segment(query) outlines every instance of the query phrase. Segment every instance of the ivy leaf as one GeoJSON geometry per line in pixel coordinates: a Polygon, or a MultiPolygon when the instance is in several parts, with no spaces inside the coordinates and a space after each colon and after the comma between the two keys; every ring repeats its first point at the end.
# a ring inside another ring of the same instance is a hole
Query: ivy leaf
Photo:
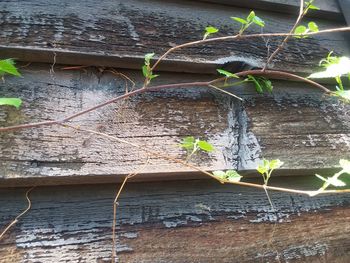
{"type": "Polygon", "coordinates": [[[198,147],[202,150],[207,152],[211,152],[215,150],[214,149],[213,145],[205,141],[199,140],[198,143],[198,147]]]}
{"type": "Polygon", "coordinates": [[[301,25],[299,26],[295,29],[294,34],[298,35],[300,36],[293,36],[296,38],[305,38],[308,36],[302,36],[303,34],[307,32],[307,28],[305,26],[301,25]]]}
{"type": "Polygon", "coordinates": [[[320,8],[312,4],[313,1],[307,1],[306,3],[305,1],[305,6],[309,9],[316,10],[320,10],[320,8]]]}
{"type": "Polygon", "coordinates": [[[13,106],[17,108],[17,109],[21,106],[22,102],[22,100],[18,98],[0,98],[0,105],[4,105],[13,106]]]}
{"type": "Polygon", "coordinates": [[[226,171],[226,179],[231,182],[239,182],[241,180],[242,176],[237,173],[237,171],[233,170],[230,170],[226,171]]]}
{"type": "Polygon", "coordinates": [[[194,147],[195,142],[195,138],[192,136],[187,137],[183,138],[181,142],[180,147],[184,148],[188,150],[192,150],[194,147]]]}
{"type": "Polygon", "coordinates": [[[337,59],[332,59],[332,61],[328,61],[326,66],[326,70],[324,71],[311,74],[308,78],[324,78],[335,77],[343,75],[348,74],[350,73],[350,59],[347,57],[341,57],[337,59]]]}
{"type": "Polygon", "coordinates": [[[249,22],[247,23],[252,22],[253,22],[253,20],[255,16],[255,12],[253,11],[251,11],[247,17],[246,20],[249,22]]]}
{"type": "Polygon", "coordinates": [[[247,22],[245,19],[237,17],[231,17],[231,19],[236,21],[240,23],[246,25],[244,24],[248,24],[248,20],[247,22]]]}
{"type": "Polygon", "coordinates": [[[205,32],[203,40],[204,39],[205,39],[210,35],[218,32],[219,30],[216,28],[212,26],[209,26],[205,28],[206,32],[205,32]]]}
{"type": "Polygon", "coordinates": [[[235,170],[227,170],[226,172],[222,171],[214,171],[213,174],[216,177],[221,180],[227,181],[230,182],[239,182],[241,180],[242,176],[238,174],[235,170]]]}
{"type": "Polygon", "coordinates": [[[284,163],[278,159],[274,159],[276,160],[271,160],[269,163],[269,168],[272,170],[280,168],[284,163]]]}
{"type": "Polygon", "coordinates": [[[143,76],[146,78],[149,76],[149,68],[145,65],[143,66],[142,67],[143,76]]]}
{"type": "Polygon", "coordinates": [[[151,80],[159,76],[160,75],[155,75],[151,74],[150,76],[149,74],[149,79],[151,80]]]}
{"type": "Polygon", "coordinates": [[[317,24],[314,22],[309,22],[308,25],[309,30],[312,32],[318,32],[319,30],[317,24]]]}
{"type": "Polygon", "coordinates": [[[339,163],[342,168],[344,172],[345,173],[346,173],[350,174],[350,162],[349,160],[341,159],[339,162],[339,163]]]}
{"type": "Polygon", "coordinates": [[[326,184],[331,185],[332,185],[336,187],[340,187],[345,186],[347,185],[342,181],[336,177],[335,176],[331,177],[324,178],[323,176],[316,174],[315,174],[317,177],[325,182],[325,186],[326,184]]]}
{"type": "Polygon", "coordinates": [[[14,64],[15,64],[13,59],[3,59],[5,60],[0,60],[0,75],[3,75],[5,73],[17,76],[21,76],[21,75],[18,71],[14,64]]]}
{"type": "Polygon", "coordinates": [[[145,57],[145,65],[150,65],[150,60],[154,57],[155,53],[146,53],[144,59],[145,57]]]}
{"type": "Polygon", "coordinates": [[[218,73],[219,73],[227,77],[228,78],[232,78],[230,77],[236,78],[240,78],[235,74],[230,72],[222,69],[217,69],[218,73]]]}
{"type": "Polygon", "coordinates": [[[256,24],[261,27],[264,27],[265,26],[265,22],[263,20],[257,16],[255,16],[252,21],[256,24]]]}
{"type": "Polygon", "coordinates": [[[263,93],[265,88],[268,92],[272,92],[273,88],[272,83],[271,81],[265,78],[261,77],[255,77],[251,75],[248,75],[248,80],[253,82],[255,86],[257,92],[259,93],[263,93]]]}

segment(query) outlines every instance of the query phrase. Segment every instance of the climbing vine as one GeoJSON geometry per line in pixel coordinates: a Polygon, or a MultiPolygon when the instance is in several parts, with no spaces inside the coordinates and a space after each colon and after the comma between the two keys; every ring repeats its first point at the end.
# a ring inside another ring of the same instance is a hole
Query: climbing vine
{"type": "MultiPolygon", "coordinates": [[[[233,23],[238,23],[240,27],[237,34],[221,37],[213,37],[220,30],[212,25],[206,27],[202,36],[196,41],[185,43],[171,48],[159,56],[152,52],[145,55],[141,70],[145,79],[142,87],[128,92],[118,97],[60,119],[5,127],[0,127],[0,132],[9,132],[15,130],[57,125],[63,126],[82,132],[94,134],[111,140],[120,142],[145,152],[150,156],[162,158],[171,162],[175,162],[200,172],[224,184],[232,184],[258,188],[266,190],[280,191],[314,196],[320,194],[350,192],[350,189],[327,189],[331,186],[336,187],[342,187],[346,186],[339,176],[350,175],[350,161],[344,157],[339,163],[341,170],[326,178],[316,173],[317,178],[323,181],[322,187],[316,190],[303,190],[291,189],[274,186],[268,184],[274,170],[280,168],[284,163],[280,160],[263,160],[256,168],[263,180],[263,184],[255,184],[242,181],[243,176],[234,170],[207,172],[191,163],[191,159],[197,154],[204,154],[216,150],[210,143],[202,139],[191,136],[183,138],[179,145],[187,154],[185,160],[177,159],[120,138],[104,133],[86,129],[69,124],[69,122],[77,117],[124,99],[141,94],[165,89],[198,87],[211,88],[242,101],[244,100],[226,89],[244,83],[253,84],[257,93],[273,92],[273,83],[270,78],[276,77],[293,79],[307,83],[321,90],[327,95],[336,97],[345,103],[350,103],[350,90],[345,88],[350,82],[350,59],[346,57],[338,57],[332,52],[327,55],[320,62],[321,71],[313,73],[307,77],[302,77],[291,73],[267,69],[270,63],[291,37],[298,39],[305,38],[319,34],[343,31],[350,31],[349,27],[320,30],[316,22],[310,22],[306,25],[301,25],[302,18],[311,10],[317,11],[319,8],[313,4],[314,1],[305,2],[301,0],[299,15],[294,25],[289,33],[273,33],[245,34],[247,29],[253,26],[260,28],[265,27],[265,21],[252,10],[246,17],[231,17],[233,23]],[[268,58],[263,68],[238,72],[232,72],[222,69],[217,69],[220,77],[212,80],[187,83],[179,83],[151,86],[152,80],[161,75],[154,73],[161,62],[171,53],[182,48],[227,40],[241,40],[261,37],[284,37],[283,41],[268,58]],[[320,78],[333,78],[337,84],[335,90],[331,90],[313,80],[320,78]]],[[[5,74],[21,76],[12,59],[2,59],[0,63],[0,77],[4,79],[5,74]]],[[[114,242],[112,259],[116,257],[115,244],[116,208],[118,203],[118,199],[128,179],[137,175],[141,171],[137,171],[127,176],[117,194],[114,203],[113,242],[114,242]]],[[[18,109],[23,101],[19,98],[0,98],[0,105],[14,106],[18,109]]],[[[1,233],[0,239],[9,228],[8,227],[1,233]]],[[[13,221],[10,226],[14,225],[13,221]]]]}

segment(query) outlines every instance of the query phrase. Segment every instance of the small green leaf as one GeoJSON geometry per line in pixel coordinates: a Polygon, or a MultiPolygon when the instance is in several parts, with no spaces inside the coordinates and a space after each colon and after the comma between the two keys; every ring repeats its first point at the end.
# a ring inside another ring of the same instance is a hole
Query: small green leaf
{"type": "Polygon", "coordinates": [[[350,174],[350,162],[349,160],[341,159],[339,162],[339,163],[342,168],[344,172],[350,174]]]}
{"type": "Polygon", "coordinates": [[[241,180],[242,176],[238,174],[235,170],[227,170],[226,172],[222,171],[214,171],[213,174],[216,177],[221,180],[231,182],[239,182],[241,180]]]}
{"type": "Polygon", "coordinates": [[[327,177],[327,179],[321,176],[322,175],[315,174],[318,178],[322,180],[326,183],[324,187],[322,188],[326,188],[327,185],[332,185],[336,187],[339,187],[346,186],[346,184],[335,176],[331,177],[327,177]]]}
{"type": "Polygon", "coordinates": [[[225,176],[227,174],[223,171],[214,171],[213,174],[214,176],[220,178],[221,179],[225,179],[225,176]]]}
{"type": "Polygon", "coordinates": [[[149,65],[150,64],[150,60],[154,57],[155,53],[147,53],[145,56],[145,65],[149,65]]]}
{"type": "Polygon", "coordinates": [[[319,30],[317,24],[314,22],[309,22],[308,25],[309,30],[312,32],[318,32],[319,30]]]}
{"type": "Polygon", "coordinates": [[[245,19],[237,17],[231,17],[231,19],[236,21],[242,24],[248,24],[248,23],[245,19]]]}
{"type": "Polygon", "coordinates": [[[219,30],[216,28],[212,26],[209,26],[205,28],[206,32],[210,34],[213,34],[218,32],[219,30]]]}
{"type": "Polygon", "coordinates": [[[160,75],[153,75],[153,74],[149,76],[150,81],[151,80],[159,76],[160,75]]]}
{"type": "Polygon", "coordinates": [[[0,105],[7,105],[16,107],[17,109],[21,106],[22,102],[22,100],[18,98],[0,98],[0,105]]]}
{"type": "Polygon", "coordinates": [[[278,159],[274,160],[271,160],[269,163],[269,168],[272,170],[280,168],[284,163],[278,159]]]}
{"type": "Polygon", "coordinates": [[[247,17],[246,20],[249,22],[247,23],[252,22],[253,22],[253,20],[255,16],[255,12],[253,11],[251,11],[247,17]]]}
{"type": "Polygon", "coordinates": [[[214,151],[214,147],[212,146],[213,145],[205,141],[199,140],[198,143],[198,147],[202,150],[208,152],[210,152],[214,151]]]}
{"type": "Polygon", "coordinates": [[[324,71],[311,74],[308,78],[324,78],[335,77],[343,75],[348,74],[350,73],[350,59],[347,57],[339,57],[341,58],[335,57],[330,57],[324,60],[321,60],[321,63],[325,64],[326,70],[324,71]]]}
{"type": "Polygon", "coordinates": [[[305,5],[308,9],[319,10],[320,8],[312,4],[313,1],[309,1],[305,2],[305,5]]]}
{"type": "MultiPolygon", "coordinates": [[[[300,35],[301,36],[296,36],[294,37],[299,38],[303,37],[301,35],[307,32],[307,28],[305,26],[301,25],[302,26],[299,26],[295,29],[294,34],[300,35]]],[[[306,37],[305,35],[304,37],[306,37]]]]}
{"type": "Polygon", "coordinates": [[[5,60],[0,60],[0,75],[3,75],[5,73],[17,76],[21,76],[21,75],[18,71],[14,64],[14,63],[13,59],[3,59],[5,60]]]}
{"type": "Polygon", "coordinates": [[[142,68],[143,75],[146,79],[147,78],[149,74],[149,70],[147,66],[145,64],[142,68]]]}
{"type": "Polygon", "coordinates": [[[268,172],[268,167],[267,167],[263,165],[259,165],[257,168],[257,170],[260,174],[264,174],[268,172]]]}
{"type": "Polygon", "coordinates": [[[188,150],[192,150],[194,147],[195,142],[195,138],[192,136],[187,137],[183,138],[181,142],[180,147],[184,148],[188,150]]]}
{"type": "Polygon", "coordinates": [[[259,26],[262,27],[266,26],[265,25],[265,23],[262,19],[257,16],[256,15],[253,19],[253,22],[259,26]]]}
{"type": "Polygon", "coordinates": [[[240,78],[235,74],[230,72],[222,69],[217,69],[218,73],[219,73],[227,77],[228,78],[232,78],[230,77],[236,78],[240,78]]]}
{"type": "Polygon", "coordinates": [[[227,170],[225,176],[228,181],[233,182],[239,182],[241,180],[242,176],[237,173],[237,171],[233,170],[227,170]]]}

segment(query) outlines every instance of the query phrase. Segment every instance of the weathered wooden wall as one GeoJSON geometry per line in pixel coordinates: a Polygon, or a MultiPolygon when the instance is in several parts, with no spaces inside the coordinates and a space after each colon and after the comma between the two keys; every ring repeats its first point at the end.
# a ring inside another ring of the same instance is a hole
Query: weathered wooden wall
{"type": "MultiPolygon", "coordinates": [[[[118,209],[118,258],[122,262],[350,262],[349,195],[320,196],[313,198],[283,193],[269,193],[277,212],[273,211],[264,192],[259,190],[219,184],[210,180],[174,181],[178,179],[202,178],[195,171],[153,156],[147,166],[143,166],[148,156],[142,151],[98,137],[57,126],[0,133],[0,231],[26,207],[24,186],[37,184],[30,196],[33,208],[0,240],[0,262],[110,262],[112,246],[111,234],[113,202],[118,183],[127,173],[142,170],[135,180],[170,180],[166,182],[141,182],[127,184],[118,209]],[[75,186],[56,186],[59,184],[80,184],[75,186]]],[[[201,38],[205,27],[211,25],[220,27],[220,35],[236,33],[239,26],[230,20],[230,16],[245,16],[252,8],[267,22],[263,32],[287,32],[296,20],[297,0],[207,1],[82,1],[2,0],[0,4],[0,57],[12,57],[32,64],[20,63],[23,78],[6,77],[1,85],[0,96],[22,97],[24,103],[20,110],[2,106],[0,113],[0,126],[4,126],[60,118],[125,93],[125,81],[108,71],[111,66],[134,79],[138,89],[142,84],[141,66],[145,52],[155,52],[157,57],[174,45],[201,38]],[[97,66],[63,71],[63,64],[97,66]]],[[[145,94],[107,107],[75,119],[72,124],[110,134],[177,158],[184,158],[185,154],[177,146],[182,137],[191,135],[209,140],[218,149],[213,153],[197,157],[194,162],[205,170],[236,169],[245,174],[244,180],[260,182],[260,178],[249,179],[261,158],[279,158],[286,163],[272,180],[270,184],[300,189],[318,188],[321,182],[314,177],[314,171],[326,176],[337,166],[339,158],[348,158],[350,151],[350,107],[332,98],[323,96],[318,90],[297,82],[273,80],[274,92],[268,95],[257,95],[251,86],[241,86],[228,89],[245,99],[243,103],[208,88],[195,88],[145,94]]],[[[267,56],[266,42],[262,39],[253,39],[247,42],[233,41],[189,48],[170,55],[160,66],[160,77],[154,80],[154,84],[209,80],[215,78],[215,69],[237,60],[233,71],[243,64],[261,68],[267,56]]],[[[330,50],[349,55],[349,43],[345,33],[335,33],[290,42],[270,67],[307,75],[330,50]]],[[[319,0],[320,12],[311,12],[306,21],[313,20],[323,29],[346,25],[336,0],[319,0]]],[[[271,38],[268,43],[273,50],[279,42],[271,38]]],[[[256,27],[247,32],[260,32],[256,27]]]]}
{"type": "MultiPolygon", "coordinates": [[[[350,249],[350,228],[348,223],[350,218],[349,195],[309,197],[277,193],[269,193],[278,213],[273,212],[263,191],[220,184],[214,181],[194,180],[186,183],[178,182],[138,183],[128,184],[120,200],[118,211],[117,249],[120,262],[283,262],[348,262],[350,249]]],[[[96,186],[39,187],[33,190],[30,196],[34,205],[29,213],[0,241],[0,262],[43,262],[47,263],[70,262],[110,262],[112,245],[111,234],[113,211],[112,204],[117,186],[109,184],[96,186]]],[[[24,199],[25,188],[0,189],[0,226],[4,226],[27,205],[24,199]]],[[[306,185],[317,185],[314,180],[303,178],[280,178],[273,182],[278,185],[302,188],[306,185]]]]}
{"type": "MultiPolygon", "coordinates": [[[[0,1],[0,24],[2,29],[0,33],[0,56],[9,56],[23,60],[53,63],[55,55],[56,63],[122,67],[140,69],[144,54],[154,52],[159,56],[169,48],[186,42],[201,39],[206,26],[211,25],[218,27],[220,31],[217,35],[233,34],[238,31],[239,25],[231,20],[231,16],[246,17],[250,9],[216,4],[207,4],[196,1],[142,1],[138,0],[128,1],[101,1],[96,8],[96,1],[68,1],[50,2],[39,0],[25,1],[0,1]]],[[[216,43],[185,49],[169,56],[160,66],[161,70],[213,73],[217,67],[231,61],[242,61],[254,67],[261,67],[267,58],[267,45],[273,50],[281,39],[270,39],[268,45],[262,38],[216,43]]],[[[341,53],[348,53],[348,42],[343,33],[334,33],[296,41],[292,39],[271,66],[275,69],[280,69],[295,72],[308,72],[331,50],[341,53]]],[[[291,15],[257,10],[258,15],[267,22],[263,32],[288,32],[295,21],[296,14],[291,15]]],[[[344,21],[329,20],[328,16],[313,19],[321,29],[344,26],[344,21]]],[[[253,27],[246,32],[260,32],[259,28],[253,27]]],[[[273,10],[281,10],[277,1],[273,10]]]]}
{"type": "MultiPolygon", "coordinates": [[[[263,158],[279,158],[286,163],[282,169],[287,169],[286,174],[312,174],[314,170],[327,169],[337,166],[340,158],[345,158],[350,152],[350,135],[349,106],[330,97],[325,97],[315,88],[302,84],[275,80],[275,92],[270,95],[257,95],[252,87],[242,86],[229,90],[245,98],[244,103],[219,92],[205,88],[179,89],[145,94],[82,116],[72,122],[73,125],[104,132],[179,159],[185,159],[186,153],[177,146],[184,136],[202,137],[214,145],[217,151],[193,160],[202,168],[208,170],[236,169],[246,173],[254,170],[263,158]]],[[[139,180],[164,179],[171,175],[175,178],[196,178],[195,170],[152,156],[149,164],[144,167],[148,154],[141,150],[125,144],[114,142],[108,139],[58,126],[15,131],[1,134],[0,154],[2,186],[16,185],[111,182],[120,181],[126,174],[140,170],[143,175],[139,180]]],[[[23,69],[23,79],[7,78],[0,95],[20,97],[24,99],[23,107],[19,110],[12,108],[3,108],[0,117],[1,126],[11,125],[53,119],[59,119],[125,93],[125,84],[124,80],[106,71],[102,73],[90,68],[82,70],[62,70],[57,67],[52,74],[48,73],[51,68],[47,65],[34,65],[23,69]]],[[[208,79],[212,76],[189,74],[164,74],[155,83],[176,83],[180,78],[184,83],[208,79]]],[[[143,80],[139,72],[131,71],[123,72],[136,80],[137,87],[141,85],[143,80]]]]}

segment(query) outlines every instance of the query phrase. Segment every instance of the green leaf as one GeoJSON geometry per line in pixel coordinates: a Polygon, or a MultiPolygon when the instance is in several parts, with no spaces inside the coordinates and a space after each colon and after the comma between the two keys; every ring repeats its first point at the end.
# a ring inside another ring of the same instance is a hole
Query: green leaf
{"type": "Polygon", "coordinates": [[[230,77],[236,78],[240,78],[235,74],[230,72],[222,69],[217,69],[218,73],[219,73],[226,76],[228,78],[232,78],[230,77]]]}
{"type": "Polygon", "coordinates": [[[252,22],[253,22],[253,20],[255,16],[255,12],[253,11],[251,11],[247,17],[246,20],[249,22],[247,23],[252,22]]]}
{"type": "Polygon", "coordinates": [[[220,178],[221,179],[225,179],[226,173],[223,171],[214,171],[213,174],[214,176],[220,178]]]}
{"type": "Polygon", "coordinates": [[[0,60],[0,75],[3,75],[5,73],[17,76],[21,76],[21,75],[18,71],[14,64],[14,63],[13,59],[3,59],[5,60],[0,60]]]}
{"type": "Polygon", "coordinates": [[[154,57],[155,53],[147,53],[145,56],[145,65],[149,65],[150,64],[150,60],[154,57]]]}
{"type": "MultiPolygon", "coordinates": [[[[295,29],[294,34],[301,35],[307,32],[307,28],[305,26],[301,25],[299,26],[295,29]]],[[[297,38],[301,38],[301,36],[294,36],[297,38]]],[[[305,35],[304,37],[306,37],[305,35]]]]}
{"type": "Polygon", "coordinates": [[[145,64],[142,68],[143,75],[146,79],[149,75],[149,69],[145,64]]]}
{"type": "Polygon", "coordinates": [[[280,168],[284,163],[278,159],[274,160],[271,160],[269,163],[269,168],[272,170],[280,168]]]}
{"type": "Polygon", "coordinates": [[[22,102],[22,100],[18,98],[0,98],[0,105],[7,105],[16,107],[17,109],[21,106],[22,102]]]}
{"type": "Polygon", "coordinates": [[[187,137],[183,138],[181,142],[180,147],[184,148],[188,150],[192,150],[194,147],[195,142],[195,138],[192,136],[187,137]]]}
{"type": "Polygon", "coordinates": [[[239,182],[241,180],[242,176],[238,174],[235,170],[227,170],[226,172],[222,171],[214,171],[213,174],[216,177],[221,180],[227,181],[230,182],[239,182]]]}
{"type": "Polygon", "coordinates": [[[306,8],[315,10],[319,10],[320,8],[312,4],[313,1],[306,1],[305,4],[306,8]]]}
{"type": "Polygon", "coordinates": [[[209,26],[205,28],[206,32],[206,33],[213,34],[218,32],[219,30],[216,28],[212,26],[209,26]]]}
{"type": "Polygon", "coordinates": [[[237,17],[231,17],[231,19],[236,21],[242,24],[248,24],[248,23],[245,19],[237,17]]]}
{"type": "Polygon", "coordinates": [[[261,27],[264,27],[265,26],[265,22],[260,18],[257,16],[256,15],[253,19],[253,22],[261,27]]]}
{"type": "Polygon", "coordinates": [[[337,178],[337,176],[329,177],[325,178],[320,175],[316,174],[315,174],[318,178],[322,180],[326,183],[324,186],[325,189],[326,184],[335,186],[335,187],[339,187],[346,186],[346,184],[344,182],[337,178]]]}
{"type": "Polygon", "coordinates": [[[342,168],[344,172],[350,174],[350,162],[349,160],[341,159],[339,162],[339,163],[342,168]]]}
{"type": "Polygon", "coordinates": [[[149,76],[150,81],[151,80],[159,76],[160,75],[153,75],[153,74],[149,76]]]}
{"type": "Polygon", "coordinates": [[[326,70],[324,71],[311,74],[308,78],[324,78],[335,77],[343,75],[348,74],[350,73],[350,59],[347,57],[341,57],[339,58],[335,57],[336,58],[332,57],[333,58],[328,58],[325,60],[320,61],[325,64],[326,70]]]}
{"type": "Polygon", "coordinates": [[[199,140],[198,143],[198,147],[202,150],[208,152],[210,152],[214,151],[214,147],[212,146],[213,145],[205,141],[199,140]]]}
{"type": "Polygon", "coordinates": [[[228,181],[233,182],[239,182],[241,180],[242,176],[237,173],[237,171],[233,170],[227,170],[225,176],[228,181]]]}
{"type": "Polygon", "coordinates": [[[312,32],[318,32],[319,30],[317,24],[314,22],[309,22],[308,25],[309,30],[312,32]]]}

